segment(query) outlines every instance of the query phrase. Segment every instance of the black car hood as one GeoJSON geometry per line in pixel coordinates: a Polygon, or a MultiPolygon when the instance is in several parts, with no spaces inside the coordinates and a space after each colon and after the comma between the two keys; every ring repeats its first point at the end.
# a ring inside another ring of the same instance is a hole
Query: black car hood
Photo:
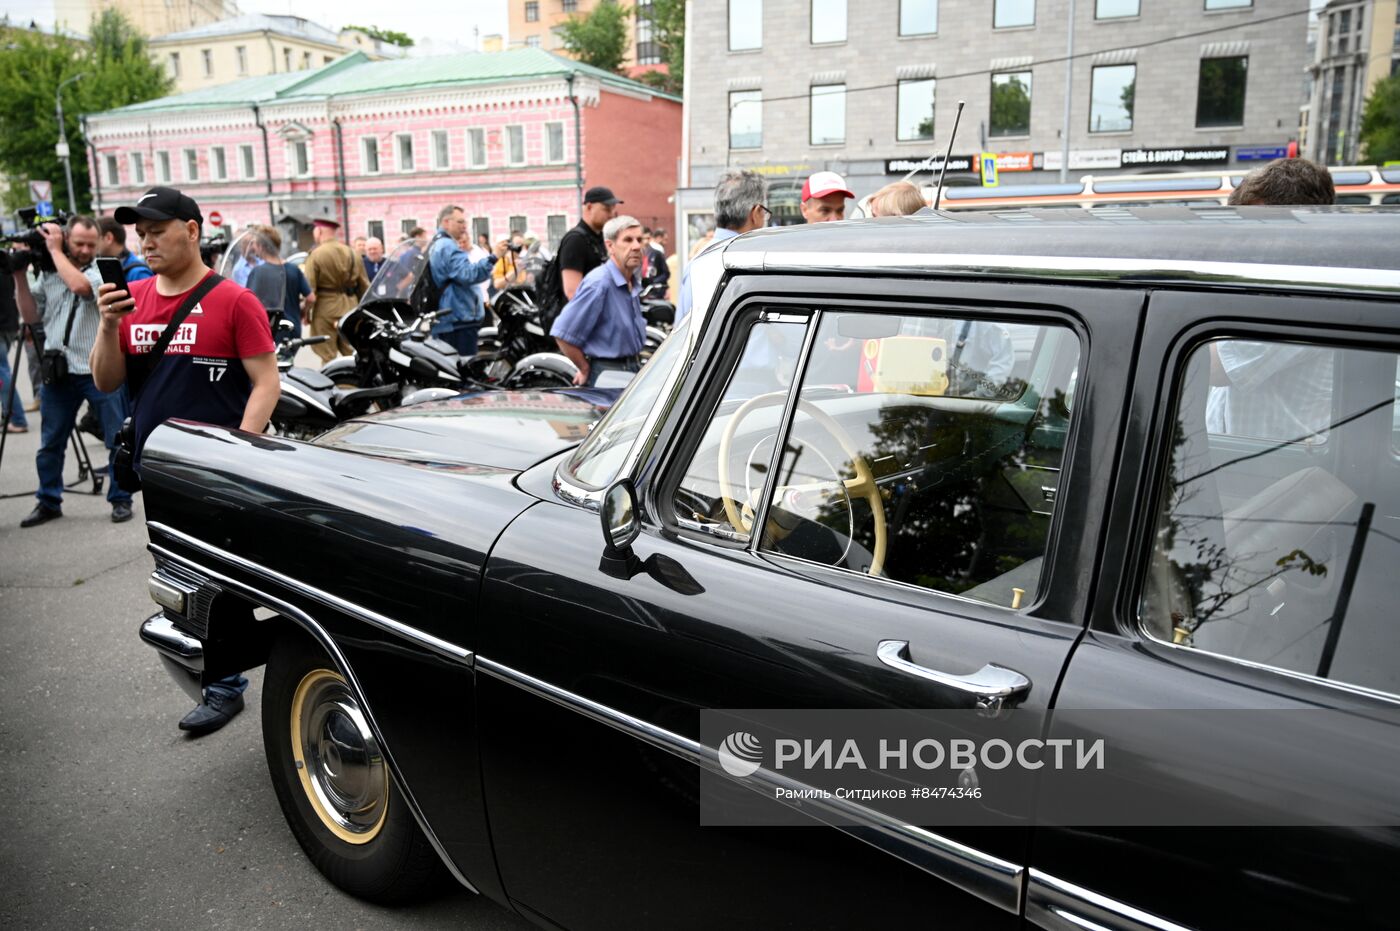
{"type": "Polygon", "coordinates": [[[564,389],[533,391],[492,391],[421,403],[346,421],[315,440],[317,445],[392,458],[453,464],[471,464],[520,471],[579,443],[616,398],[618,391],[594,389],[564,389]]]}

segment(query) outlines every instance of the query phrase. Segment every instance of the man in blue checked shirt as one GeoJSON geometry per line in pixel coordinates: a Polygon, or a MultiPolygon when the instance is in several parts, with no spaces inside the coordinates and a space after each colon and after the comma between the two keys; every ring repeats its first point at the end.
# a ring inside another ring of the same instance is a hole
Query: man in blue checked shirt
{"type": "Polygon", "coordinates": [[[603,228],[603,237],[610,259],[585,275],[573,297],[560,314],[550,331],[561,351],[579,368],[574,384],[594,386],[601,372],[608,370],[636,372],[640,369],[640,354],[645,338],[645,323],[639,302],[640,270],[643,258],[643,228],[638,220],[630,216],[620,216],[608,221],[603,228]]]}
{"type": "Polygon", "coordinates": [[[495,253],[474,263],[456,242],[466,231],[466,220],[462,208],[448,204],[439,212],[437,233],[429,249],[430,272],[441,291],[441,307],[449,312],[435,320],[431,334],[452,345],[465,358],[477,354],[478,335],[484,316],[479,284],[490,279],[496,261],[506,253],[508,244],[504,240],[496,245],[495,253]]]}

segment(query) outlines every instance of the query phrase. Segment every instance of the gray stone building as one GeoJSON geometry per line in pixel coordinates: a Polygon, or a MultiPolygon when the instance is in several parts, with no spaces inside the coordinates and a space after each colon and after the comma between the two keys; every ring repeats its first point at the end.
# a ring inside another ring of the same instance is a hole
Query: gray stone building
{"type": "MultiPolygon", "coordinates": [[[[710,188],[726,166],[753,168],[772,177],[774,209],[780,222],[793,220],[802,179],[814,170],[843,172],[857,197],[870,193],[946,148],[959,99],[966,102],[949,169],[953,183],[978,183],[976,154],[995,152],[1002,185],[1058,181],[1065,144],[1066,61],[1071,0],[714,0],[691,0],[686,75],[687,134],[677,221],[702,228],[710,188]]],[[[1282,154],[1296,137],[1306,92],[1308,0],[1075,0],[1067,171],[1075,178],[1087,173],[1242,166],[1282,154]]]]}
{"type": "Polygon", "coordinates": [[[1331,0],[1319,15],[1315,59],[1311,65],[1313,81],[1305,150],[1307,156],[1325,164],[1355,164],[1363,158],[1357,138],[1365,103],[1376,83],[1400,71],[1400,4],[1395,0],[1331,0]]]}

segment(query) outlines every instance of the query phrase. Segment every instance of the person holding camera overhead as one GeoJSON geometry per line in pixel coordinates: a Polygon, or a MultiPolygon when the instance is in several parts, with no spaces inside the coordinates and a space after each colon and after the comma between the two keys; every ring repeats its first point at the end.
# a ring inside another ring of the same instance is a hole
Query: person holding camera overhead
{"type": "MultiPolygon", "coordinates": [[[[26,319],[40,318],[47,338],[41,358],[42,389],[40,393],[41,443],[36,459],[39,482],[36,506],[19,526],[29,528],[62,517],[63,475],[66,449],[82,402],[86,399],[99,417],[110,463],[116,449],[119,430],[127,413],[124,393],[103,391],[96,386],[89,364],[89,354],[97,338],[100,317],[95,299],[102,281],[94,261],[99,245],[99,226],[91,217],[75,216],[64,228],[49,222],[38,227],[55,270],[41,272],[32,293],[24,272],[13,273],[18,307],[26,319]]],[[[106,493],[113,523],[132,519],[132,495],[111,479],[106,493]]]]}

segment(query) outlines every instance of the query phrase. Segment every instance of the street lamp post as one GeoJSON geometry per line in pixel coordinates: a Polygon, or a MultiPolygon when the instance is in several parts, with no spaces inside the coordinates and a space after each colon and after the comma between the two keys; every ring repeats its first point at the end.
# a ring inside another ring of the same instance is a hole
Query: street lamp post
{"type": "Polygon", "coordinates": [[[73,180],[70,157],[70,150],[66,135],[61,97],[63,88],[68,84],[85,77],[87,73],[79,73],[60,82],[56,91],[56,116],[58,125],[59,139],[56,148],[56,154],[63,161],[68,195],[69,213],[76,213],[76,207],[73,180]]]}

